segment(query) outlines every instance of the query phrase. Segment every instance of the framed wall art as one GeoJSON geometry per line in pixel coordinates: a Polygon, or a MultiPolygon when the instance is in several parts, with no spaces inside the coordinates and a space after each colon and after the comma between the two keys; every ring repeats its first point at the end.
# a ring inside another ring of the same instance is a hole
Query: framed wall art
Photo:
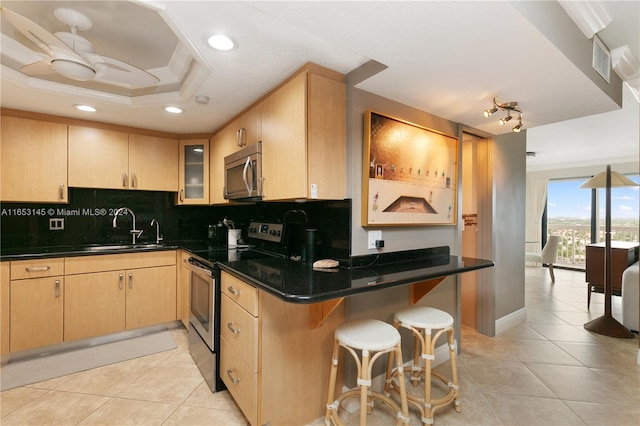
{"type": "Polygon", "coordinates": [[[390,117],[371,111],[365,111],[364,118],[363,180],[362,226],[417,225],[452,225],[456,223],[457,177],[458,173],[458,139],[399,119],[390,117]]]}

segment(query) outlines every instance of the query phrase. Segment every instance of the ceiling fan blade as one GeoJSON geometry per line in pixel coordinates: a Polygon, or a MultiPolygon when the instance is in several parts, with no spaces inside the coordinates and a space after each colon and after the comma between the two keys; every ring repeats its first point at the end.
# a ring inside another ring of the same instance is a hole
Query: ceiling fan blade
{"type": "Polygon", "coordinates": [[[31,76],[38,75],[42,75],[55,74],[51,67],[49,59],[40,61],[28,64],[20,68],[20,71],[26,74],[31,76]]]}
{"type": "Polygon", "coordinates": [[[63,51],[68,54],[78,56],[75,52],[61,40],[34,22],[4,7],[1,7],[2,12],[7,18],[12,25],[28,38],[35,43],[44,51],[51,55],[54,55],[54,48],[58,49],[58,51],[63,51]]]}
{"type": "Polygon", "coordinates": [[[130,86],[136,88],[142,88],[152,86],[156,84],[160,81],[157,77],[144,70],[129,64],[110,57],[101,56],[102,63],[106,65],[105,69],[100,71],[96,79],[109,83],[117,83],[130,86]]]}

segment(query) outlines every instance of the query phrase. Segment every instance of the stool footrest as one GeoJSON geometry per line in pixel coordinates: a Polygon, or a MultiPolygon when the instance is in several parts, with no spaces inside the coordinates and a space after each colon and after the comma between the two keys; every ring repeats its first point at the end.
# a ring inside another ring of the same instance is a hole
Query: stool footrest
{"type": "MultiPolygon", "coordinates": [[[[396,418],[396,426],[399,426],[403,424],[408,424],[409,418],[405,419],[399,406],[391,397],[379,392],[373,391],[369,391],[368,394],[370,398],[368,404],[372,406],[375,399],[380,401],[389,407],[389,408],[397,413],[396,418]]],[[[359,398],[361,394],[361,390],[358,387],[345,392],[338,396],[334,403],[326,407],[332,411],[331,420],[338,425],[342,425],[342,423],[339,419],[338,414],[338,410],[342,402],[347,399],[356,397],[359,398]]],[[[363,407],[359,408],[363,410],[363,407]]]]}

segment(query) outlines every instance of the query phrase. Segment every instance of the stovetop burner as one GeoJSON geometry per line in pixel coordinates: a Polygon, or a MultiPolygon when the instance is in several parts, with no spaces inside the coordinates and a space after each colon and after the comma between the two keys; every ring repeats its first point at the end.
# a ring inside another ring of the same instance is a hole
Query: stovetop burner
{"type": "Polygon", "coordinates": [[[253,260],[267,257],[271,257],[274,255],[248,248],[231,249],[223,248],[213,248],[205,250],[193,250],[191,253],[212,264],[216,262],[224,262],[244,260],[253,260]]]}
{"type": "Polygon", "coordinates": [[[227,262],[245,260],[253,260],[271,257],[285,257],[284,239],[285,225],[281,223],[259,222],[252,221],[246,232],[246,241],[250,244],[244,244],[237,247],[229,247],[225,245],[212,245],[191,249],[190,252],[196,256],[207,262],[212,266],[216,262],[227,262]]]}

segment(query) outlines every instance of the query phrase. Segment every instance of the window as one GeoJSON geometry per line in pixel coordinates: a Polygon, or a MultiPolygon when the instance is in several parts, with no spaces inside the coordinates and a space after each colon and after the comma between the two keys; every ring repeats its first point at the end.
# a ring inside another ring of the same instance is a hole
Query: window
{"type": "MultiPolygon", "coordinates": [[[[565,180],[551,180],[548,184],[548,188],[546,214],[543,219],[543,231],[546,227],[547,235],[560,235],[562,243],[558,256],[558,264],[570,267],[584,268],[585,258],[585,245],[594,242],[604,241],[605,217],[605,189],[592,190],[579,188],[588,178],[565,180]],[[591,199],[595,194],[595,200],[591,199]]],[[[623,241],[638,241],[640,218],[639,187],[617,187],[611,189],[611,206],[612,240],[623,241]]],[[[635,182],[640,182],[640,176],[634,175],[628,177],[635,182]]]]}
{"type": "MultiPolygon", "coordinates": [[[[640,222],[639,201],[639,186],[634,187],[617,187],[611,188],[611,239],[615,241],[632,241],[637,242],[640,222]]],[[[597,192],[598,206],[599,206],[597,214],[593,223],[597,223],[598,235],[596,241],[604,241],[605,237],[604,234],[606,215],[605,216],[606,198],[606,189],[598,189],[597,192]]],[[[627,177],[638,184],[640,181],[640,176],[636,175],[627,175],[627,177]]]]}
{"type": "Polygon", "coordinates": [[[585,258],[585,245],[591,242],[591,190],[578,188],[586,179],[582,178],[571,180],[553,180],[548,183],[546,222],[547,234],[552,235],[557,235],[561,237],[561,243],[558,255],[558,263],[576,267],[584,268],[585,258]]]}

